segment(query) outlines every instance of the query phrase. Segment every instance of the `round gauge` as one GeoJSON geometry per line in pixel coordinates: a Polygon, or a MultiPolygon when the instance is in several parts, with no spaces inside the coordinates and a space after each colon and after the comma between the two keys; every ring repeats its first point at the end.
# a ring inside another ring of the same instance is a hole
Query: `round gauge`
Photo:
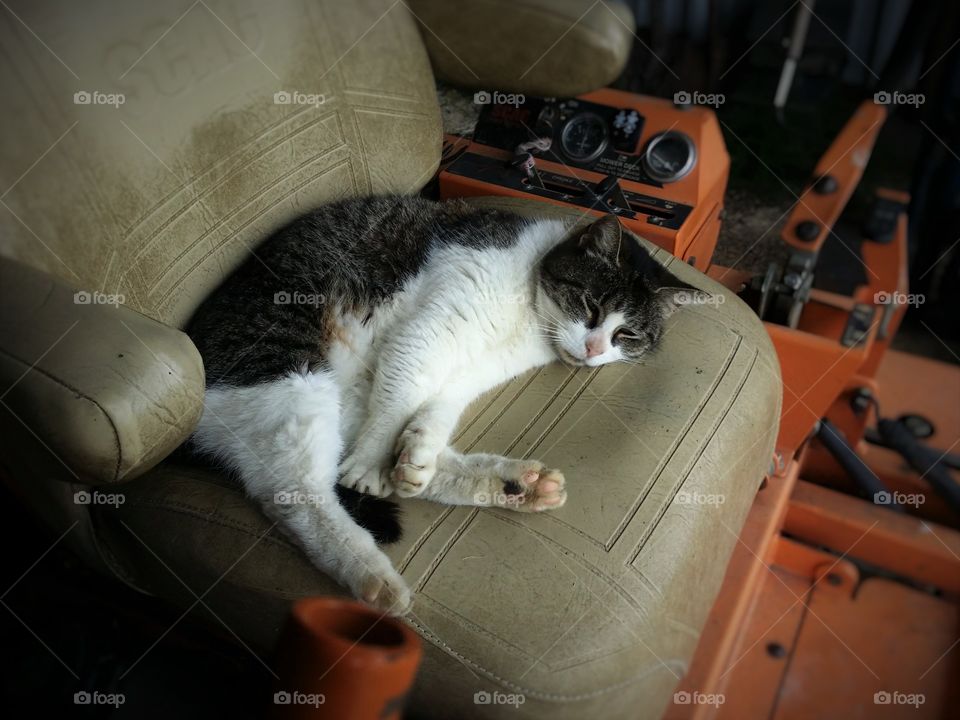
{"type": "Polygon", "coordinates": [[[567,122],[562,131],[560,141],[563,152],[573,161],[584,163],[593,161],[602,155],[609,143],[609,133],[606,121],[598,115],[588,112],[584,112],[574,116],[567,122]]]}
{"type": "Polygon", "coordinates": [[[665,183],[677,181],[690,172],[696,163],[696,148],[692,141],[686,134],[676,131],[668,131],[653,137],[648,143],[641,160],[644,169],[648,176],[657,181],[665,183]]]}

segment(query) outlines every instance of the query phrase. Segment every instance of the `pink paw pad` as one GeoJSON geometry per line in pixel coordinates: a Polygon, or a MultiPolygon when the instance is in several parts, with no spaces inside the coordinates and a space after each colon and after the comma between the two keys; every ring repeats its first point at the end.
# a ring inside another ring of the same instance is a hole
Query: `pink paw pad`
{"type": "Polygon", "coordinates": [[[559,485],[556,481],[550,480],[543,480],[538,485],[538,490],[543,493],[550,493],[554,492],[559,489],[559,485]]]}

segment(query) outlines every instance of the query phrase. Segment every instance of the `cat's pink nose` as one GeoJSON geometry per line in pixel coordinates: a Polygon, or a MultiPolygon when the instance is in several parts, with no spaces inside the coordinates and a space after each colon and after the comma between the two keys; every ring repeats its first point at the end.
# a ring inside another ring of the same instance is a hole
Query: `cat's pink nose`
{"type": "Polygon", "coordinates": [[[591,358],[603,354],[604,350],[603,343],[603,338],[594,336],[587,339],[585,343],[586,354],[587,358],[591,358]]]}

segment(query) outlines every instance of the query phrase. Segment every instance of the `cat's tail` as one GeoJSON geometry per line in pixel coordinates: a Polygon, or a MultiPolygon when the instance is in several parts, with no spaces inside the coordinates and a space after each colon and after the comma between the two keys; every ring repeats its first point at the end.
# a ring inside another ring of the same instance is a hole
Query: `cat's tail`
{"type": "Polygon", "coordinates": [[[386,499],[365,494],[338,484],[335,489],[340,503],[347,511],[356,523],[371,533],[378,544],[390,544],[398,541],[402,534],[400,522],[400,508],[396,503],[386,499]]]}
{"type": "Polygon", "coordinates": [[[348,588],[358,597],[387,612],[404,613],[411,603],[411,592],[388,558],[376,545],[375,535],[388,541],[400,535],[395,504],[344,492],[337,481],[339,459],[342,453],[338,388],[328,373],[322,372],[292,372],[286,376],[252,386],[215,385],[206,390],[203,415],[191,441],[195,450],[214,458],[237,474],[248,495],[258,501],[265,512],[305,553],[312,563],[348,588]],[[374,525],[372,533],[353,519],[358,517],[374,525]]]}

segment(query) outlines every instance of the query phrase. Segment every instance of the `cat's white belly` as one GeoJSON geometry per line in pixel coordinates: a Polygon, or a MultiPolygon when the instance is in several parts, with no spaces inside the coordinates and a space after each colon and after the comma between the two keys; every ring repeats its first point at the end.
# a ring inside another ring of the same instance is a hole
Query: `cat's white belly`
{"type": "MultiPolygon", "coordinates": [[[[542,366],[556,359],[552,353],[545,351],[539,342],[506,342],[492,346],[478,347],[476,343],[467,341],[460,343],[453,340],[437,349],[435,360],[427,365],[422,379],[423,383],[432,383],[447,396],[461,398],[467,404],[488,390],[534,367],[542,366]]],[[[374,351],[375,341],[371,328],[363,327],[348,338],[335,340],[328,350],[328,362],[341,397],[341,426],[345,446],[351,447],[366,417],[370,393],[377,366],[377,357],[374,351]]],[[[411,415],[418,408],[410,407],[411,415]]]]}
{"type": "Polygon", "coordinates": [[[560,227],[546,222],[527,233],[515,247],[475,249],[455,245],[436,252],[423,269],[392,301],[377,308],[367,322],[349,313],[335,313],[335,328],[329,333],[328,364],[341,394],[341,425],[346,447],[352,447],[367,416],[374,381],[379,377],[377,392],[400,392],[413,388],[419,400],[406,410],[412,416],[421,404],[440,394],[463,407],[484,392],[536,366],[542,366],[556,359],[556,354],[541,332],[539,319],[533,308],[530,268],[546,239],[557,235],[560,227]],[[389,350],[392,362],[402,364],[405,388],[391,388],[380,359],[389,350]]]}

